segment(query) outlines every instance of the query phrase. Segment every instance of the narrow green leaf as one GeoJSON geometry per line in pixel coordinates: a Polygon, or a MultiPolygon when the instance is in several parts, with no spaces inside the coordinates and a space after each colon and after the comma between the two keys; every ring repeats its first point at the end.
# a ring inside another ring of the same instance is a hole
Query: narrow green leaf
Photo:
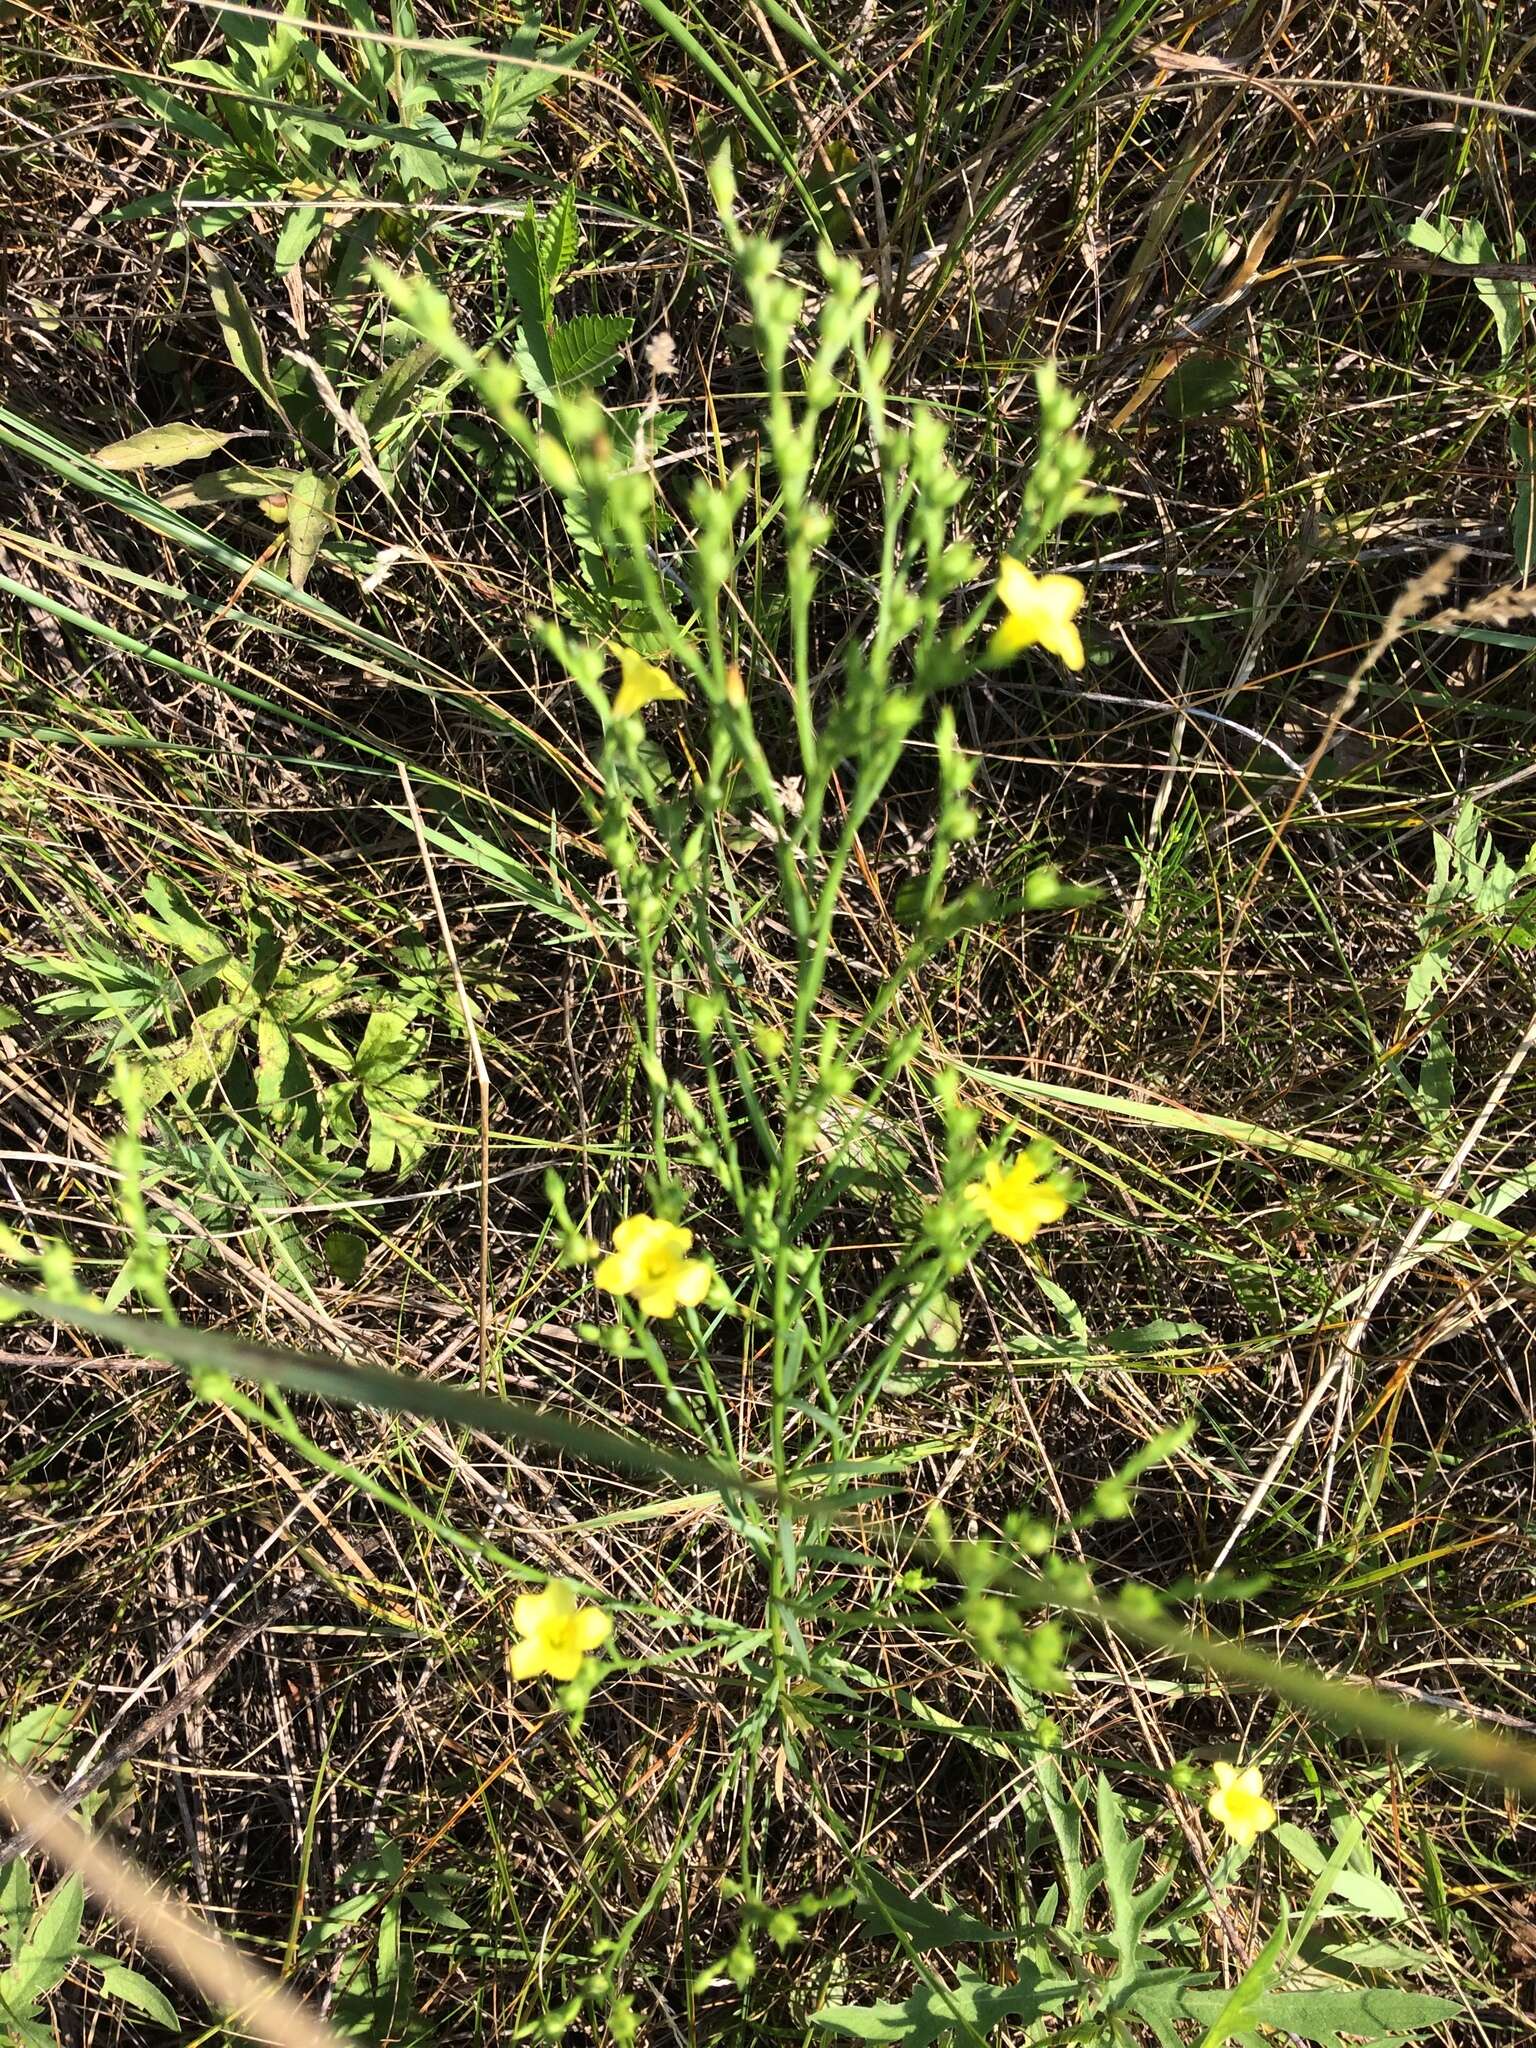
{"type": "Polygon", "coordinates": [[[265,344],[249,307],[231,272],[214,251],[204,246],[198,251],[208,280],[210,295],[231,364],[248,380],[280,418],[286,418],[274,387],[265,344]]]}
{"type": "Polygon", "coordinates": [[[107,1339],[140,1358],[159,1358],[194,1373],[221,1371],[236,1379],[288,1388],[353,1407],[427,1416],[552,1449],[598,1464],[670,1478],[685,1486],[774,1498],[774,1488],[706,1459],[673,1453],[659,1446],[543,1408],[482,1395],[449,1381],[413,1376],[370,1365],[347,1365],[322,1355],[280,1349],[144,1317],[126,1315],[0,1285],[0,1309],[36,1314],[107,1339]]]}
{"type": "Polygon", "coordinates": [[[1510,525],[1515,580],[1524,586],[1536,579],[1536,418],[1528,414],[1524,419],[1511,419],[1509,433],[1511,459],[1514,466],[1516,485],[1510,525]]]}
{"type": "Polygon", "coordinates": [[[1337,1850],[1330,1858],[1312,1836],[1292,1823],[1280,1822],[1273,1832],[1273,1838],[1311,1877],[1328,1877],[1328,1890],[1367,1918],[1389,1923],[1406,1919],[1408,1910],[1397,1892],[1378,1878],[1339,1861],[1337,1850]]]}
{"type": "Polygon", "coordinates": [[[116,1961],[100,1966],[101,1989],[107,1996],[116,1998],[162,2027],[174,2030],[181,2025],[177,2011],[163,1991],[147,1977],[116,1961]]]}

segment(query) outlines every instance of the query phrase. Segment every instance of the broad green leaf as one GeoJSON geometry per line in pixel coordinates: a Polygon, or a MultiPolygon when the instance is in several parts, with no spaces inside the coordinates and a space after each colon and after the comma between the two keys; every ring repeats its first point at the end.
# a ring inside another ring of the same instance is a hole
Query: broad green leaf
{"type": "Polygon", "coordinates": [[[1289,1940],[1289,1928],[1282,1901],[1278,1923],[1237,1984],[1227,1995],[1221,2010],[1208,2025],[1199,2048],[1224,2048],[1229,2040],[1243,2035],[1254,2023],[1270,1980],[1289,1940]]]}
{"type": "Polygon", "coordinates": [[[323,1243],[324,1257],[333,1274],[346,1285],[355,1285],[360,1278],[364,1267],[367,1249],[366,1241],[356,1233],[342,1228],[327,1230],[323,1243]]]}
{"type": "Polygon", "coordinates": [[[7,2005],[24,2009],[47,1996],[66,1975],[77,1952],[84,1901],[83,1884],[77,1875],[62,1881],[39,1912],[17,1951],[13,1966],[0,1981],[0,1997],[7,2005]]]}
{"type": "Polygon", "coordinates": [[[295,478],[288,497],[288,576],[295,589],[303,591],[311,570],[332,527],[336,483],[311,471],[304,471],[295,478]]]}
{"type": "MultiPolygon", "coordinates": [[[[1420,219],[1411,225],[1404,237],[1409,244],[1452,264],[1493,266],[1500,260],[1484,225],[1474,220],[1455,227],[1447,220],[1420,219]]],[[[1492,316],[1502,364],[1507,367],[1519,350],[1526,313],[1536,301],[1531,285],[1513,279],[1474,275],[1471,282],[1492,316]]],[[[1523,244],[1517,235],[1516,260],[1523,260],[1523,244]]]]}
{"type": "Polygon", "coordinates": [[[1229,410],[1248,393],[1253,370],[1247,358],[1241,354],[1208,351],[1186,354],[1163,386],[1163,405],[1177,419],[1191,419],[1229,410]]]}
{"type": "Polygon", "coordinates": [[[408,192],[443,192],[451,189],[457,176],[463,176],[466,162],[450,131],[439,117],[423,109],[411,111],[406,139],[394,143],[390,151],[391,161],[408,192]]]}
{"type": "Polygon", "coordinates": [[[32,1708],[12,1722],[0,1736],[0,1748],[11,1762],[22,1768],[37,1768],[61,1758],[68,1750],[78,1722],[78,1715],[61,1702],[32,1708]]]}
{"type": "Polygon", "coordinates": [[[257,1058],[255,1072],[257,1104],[264,1113],[275,1120],[280,1119],[304,1081],[302,1063],[296,1076],[289,1075],[296,1050],[280,1022],[270,1009],[264,1008],[257,1015],[257,1058]]]}
{"type": "Polygon", "coordinates": [[[168,1097],[178,1100],[213,1081],[226,1070],[236,1050],[246,1013],[233,1004],[220,1004],[194,1021],[187,1036],[144,1060],[140,1067],[146,1105],[152,1107],[168,1097]]]}
{"type": "Polygon", "coordinates": [[[1403,1942],[1379,1937],[1349,1942],[1325,1942],[1315,1949],[1315,1961],[1332,1976],[1346,1977],[1357,1971],[1392,1972],[1412,1971],[1431,1972],[1444,1968],[1441,1959],[1433,1954],[1403,1942]]]}
{"type": "MultiPolygon", "coordinates": [[[[6,2048],[59,2048],[59,2036],[51,2027],[26,2014],[15,2012],[0,2002],[0,2020],[3,2024],[4,2032],[0,2034],[6,2048]]],[[[0,1984],[0,1999],[3,1999],[3,1984],[0,1984]]]]}
{"type": "Polygon", "coordinates": [[[220,431],[182,422],[173,422],[163,426],[149,428],[127,438],[106,444],[94,451],[93,460],[103,467],[115,471],[170,468],[185,462],[201,459],[217,451],[233,438],[233,431],[220,431]]]}
{"type": "Polygon", "coordinates": [[[501,45],[498,54],[518,61],[489,66],[483,95],[480,139],[482,148],[500,151],[516,141],[526,127],[538,99],[578,63],[598,32],[594,25],[559,46],[540,45],[536,23],[528,22],[501,45]]]}
{"type": "Polygon", "coordinates": [[[402,1072],[415,1058],[419,1049],[419,1041],[398,1013],[388,1008],[377,1008],[370,1015],[354,1060],[354,1072],[366,1084],[383,1082],[402,1072]]]}
{"type": "Polygon", "coordinates": [[[148,1978],[120,1963],[113,1961],[100,1966],[101,1989],[105,1995],[119,1999],[123,2003],[166,2029],[178,2029],[181,2023],[175,2008],[162,1990],[148,1978]]]}
{"type": "Polygon", "coordinates": [[[437,1084],[431,1075],[400,1073],[385,1081],[363,1083],[363,1094],[369,1117],[368,1169],[377,1172],[393,1169],[402,1175],[410,1171],[421,1159],[432,1136],[431,1122],[418,1113],[418,1105],[432,1094],[437,1084]]]}
{"type": "Polygon", "coordinates": [[[1085,1925],[1090,1892],[1081,1852],[1082,1814],[1065,1782],[1058,1759],[1044,1750],[1030,1758],[1057,1846],[1067,1892],[1066,1932],[1073,1937],[1081,1933],[1085,1925]]]}
{"type": "Polygon", "coordinates": [[[354,409],[358,418],[374,438],[402,412],[412,392],[438,361],[438,352],[430,342],[422,341],[396,358],[357,394],[354,409]]]}
{"type": "Polygon", "coordinates": [[[184,137],[216,150],[227,151],[230,146],[230,135],[186,102],[143,79],[125,76],[119,81],[165,124],[184,137]]]}
{"type": "Polygon", "coordinates": [[[231,272],[216,253],[204,245],[199,252],[208,281],[211,299],[231,364],[253,385],[279,417],[285,417],[273,383],[266,347],[251,311],[231,272]]]}

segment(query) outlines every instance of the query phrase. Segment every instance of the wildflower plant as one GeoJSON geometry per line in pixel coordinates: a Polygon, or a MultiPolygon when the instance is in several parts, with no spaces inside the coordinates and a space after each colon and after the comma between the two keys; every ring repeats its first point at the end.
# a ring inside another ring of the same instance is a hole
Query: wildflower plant
{"type": "MultiPolygon", "coordinates": [[[[967,1271],[1001,1262],[1053,1288],[1039,1244],[1087,1193],[1042,1141],[986,1118],[938,1040],[922,991],[925,971],[974,927],[1066,910],[1092,897],[1039,864],[1005,894],[972,864],[974,761],[961,745],[952,696],[1008,659],[1086,664],[1080,581],[1033,565],[1067,519],[1098,512],[1072,402],[1047,369],[1039,376],[1040,444],[1012,539],[981,552],[960,526],[967,490],[934,407],[891,402],[891,344],[874,330],[875,295],[853,264],[822,248],[819,303],[784,278],[775,244],[737,229],[728,157],[720,157],[714,189],[763,371],[762,468],[701,471],[673,505],[664,499],[640,431],[618,432],[592,395],[464,340],[434,285],[377,273],[398,314],[465,385],[553,495],[585,580],[536,630],[586,708],[596,770],[591,822],[624,909],[611,948],[639,995],[634,1061],[647,1185],[606,1188],[578,1223],[556,1176],[547,1191],[587,1340],[625,1381],[648,1374],[688,1454],[600,1434],[622,1461],[701,1481],[753,1566],[763,1614],[730,1653],[750,1682],[742,1736],[754,1773],[765,1750],[786,1774],[868,1676],[842,1646],[842,1565],[891,1541],[887,1612],[900,1626],[947,1633],[1011,1701],[1064,1877],[1020,1934],[1007,1985],[964,1971],[922,2009],[824,2007],[817,2023],[862,2039],[918,2039],[1016,2017],[1024,2039],[1124,2040],[1127,2015],[1171,2041],[1182,2023],[1225,2024],[1225,1998],[1188,1959],[1156,1964],[1170,1927],[1207,1910],[1209,1886],[1169,1919],[1170,1872],[1137,1890],[1141,1850],[1106,1779],[1094,1791],[1100,1860],[1083,1863],[1084,1790],[1050,1761],[1061,1738],[1043,1705],[1068,1689],[1079,1636],[1096,1627],[1183,1648],[1158,1589],[1132,1583],[1103,1591],[1080,1540],[1097,1523],[1127,1516],[1140,1474],[1184,1448],[1192,1423],[1154,1438],[1059,1525],[1009,1514],[995,1538],[957,1540],[937,1508],[925,1528],[854,1537],[845,1526],[910,1459],[876,1434],[905,1371],[963,1338],[967,1271]],[[892,908],[895,940],[882,964],[854,980],[844,966],[845,885],[876,812],[917,760],[932,761],[931,832],[892,908]],[[858,450],[876,516],[867,557],[824,599],[835,531],[817,484],[831,439],[858,450]],[[879,1248],[840,1252],[833,1217],[851,1205],[880,1210],[879,1248]],[[762,974],[742,932],[763,918],[783,946],[785,974],[762,974]],[[887,1109],[897,1087],[927,1142],[920,1167],[887,1109]],[[1096,1886],[1108,1892],[1107,1936],[1090,1930],[1096,1886]]],[[[613,1627],[607,1608],[558,1579],[511,1602],[507,1667],[514,1681],[552,1680],[577,1733],[613,1627]]],[[[211,1366],[194,1387],[439,1536],[447,1524],[376,1478],[326,1459],[272,1383],[256,1404],[211,1366]]],[[[1268,1830],[1310,1872],[1253,1767],[1218,1766],[1208,1813],[1238,1852],[1268,1830]]],[[[754,1930],[786,1948],[799,1922],[752,1900],[722,1972],[739,1989],[751,1980],[754,1930]]],[[[620,1983],[631,1920],[555,2027],[591,1999],[632,2029],[620,1983]]],[[[917,1906],[862,1874],[856,1892],[908,1939],[917,1906]]],[[[1305,2031],[1291,1994],[1254,1985],[1256,2021],[1305,2031]]],[[[501,1405],[537,1441],[584,1440],[567,1420],[501,1405]]],[[[1399,2035],[1441,2016],[1442,2002],[1394,1992],[1399,2035]]],[[[158,1267],[141,1260],[131,1284],[170,1316],[158,1267]]],[[[1359,2034],[1357,2005],[1331,1990],[1338,2030],[1359,2034]]],[[[1319,1911],[1335,1873],[1327,1862],[1306,1910],[1319,1911]]]]}

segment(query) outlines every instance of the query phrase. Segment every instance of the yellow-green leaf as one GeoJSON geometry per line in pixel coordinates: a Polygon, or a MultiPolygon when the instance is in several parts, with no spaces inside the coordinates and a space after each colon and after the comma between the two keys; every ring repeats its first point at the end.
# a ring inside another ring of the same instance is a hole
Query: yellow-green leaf
{"type": "Polygon", "coordinates": [[[333,522],[334,482],[306,470],[295,478],[288,497],[289,579],[295,589],[302,590],[333,522]]]}
{"type": "Polygon", "coordinates": [[[129,437],[109,443],[95,451],[93,459],[101,466],[116,471],[169,468],[214,454],[233,437],[231,431],[219,431],[183,422],[174,422],[158,427],[149,428],[129,437]]]}
{"type": "Polygon", "coordinates": [[[211,299],[231,363],[258,390],[274,411],[283,417],[283,410],[272,381],[266,347],[253,315],[231,272],[215,252],[205,247],[199,251],[207,276],[211,299]]]}

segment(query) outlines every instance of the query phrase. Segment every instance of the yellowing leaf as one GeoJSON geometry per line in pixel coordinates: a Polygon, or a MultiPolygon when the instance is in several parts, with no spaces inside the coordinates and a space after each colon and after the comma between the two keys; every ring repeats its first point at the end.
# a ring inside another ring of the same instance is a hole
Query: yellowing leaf
{"type": "Polygon", "coordinates": [[[302,590],[333,522],[335,483],[307,470],[296,477],[288,497],[287,512],[289,554],[288,575],[295,589],[302,590]]]}
{"type": "Polygon", "coordinates": [[[127,438],[109,443],[95,451],[93,459],[101,466],[114,471],[169,468],[213,454],[233,438],[232,432],[219,431],[183,422],[173,422],[160,427],[149,428],[127,438]]]}

